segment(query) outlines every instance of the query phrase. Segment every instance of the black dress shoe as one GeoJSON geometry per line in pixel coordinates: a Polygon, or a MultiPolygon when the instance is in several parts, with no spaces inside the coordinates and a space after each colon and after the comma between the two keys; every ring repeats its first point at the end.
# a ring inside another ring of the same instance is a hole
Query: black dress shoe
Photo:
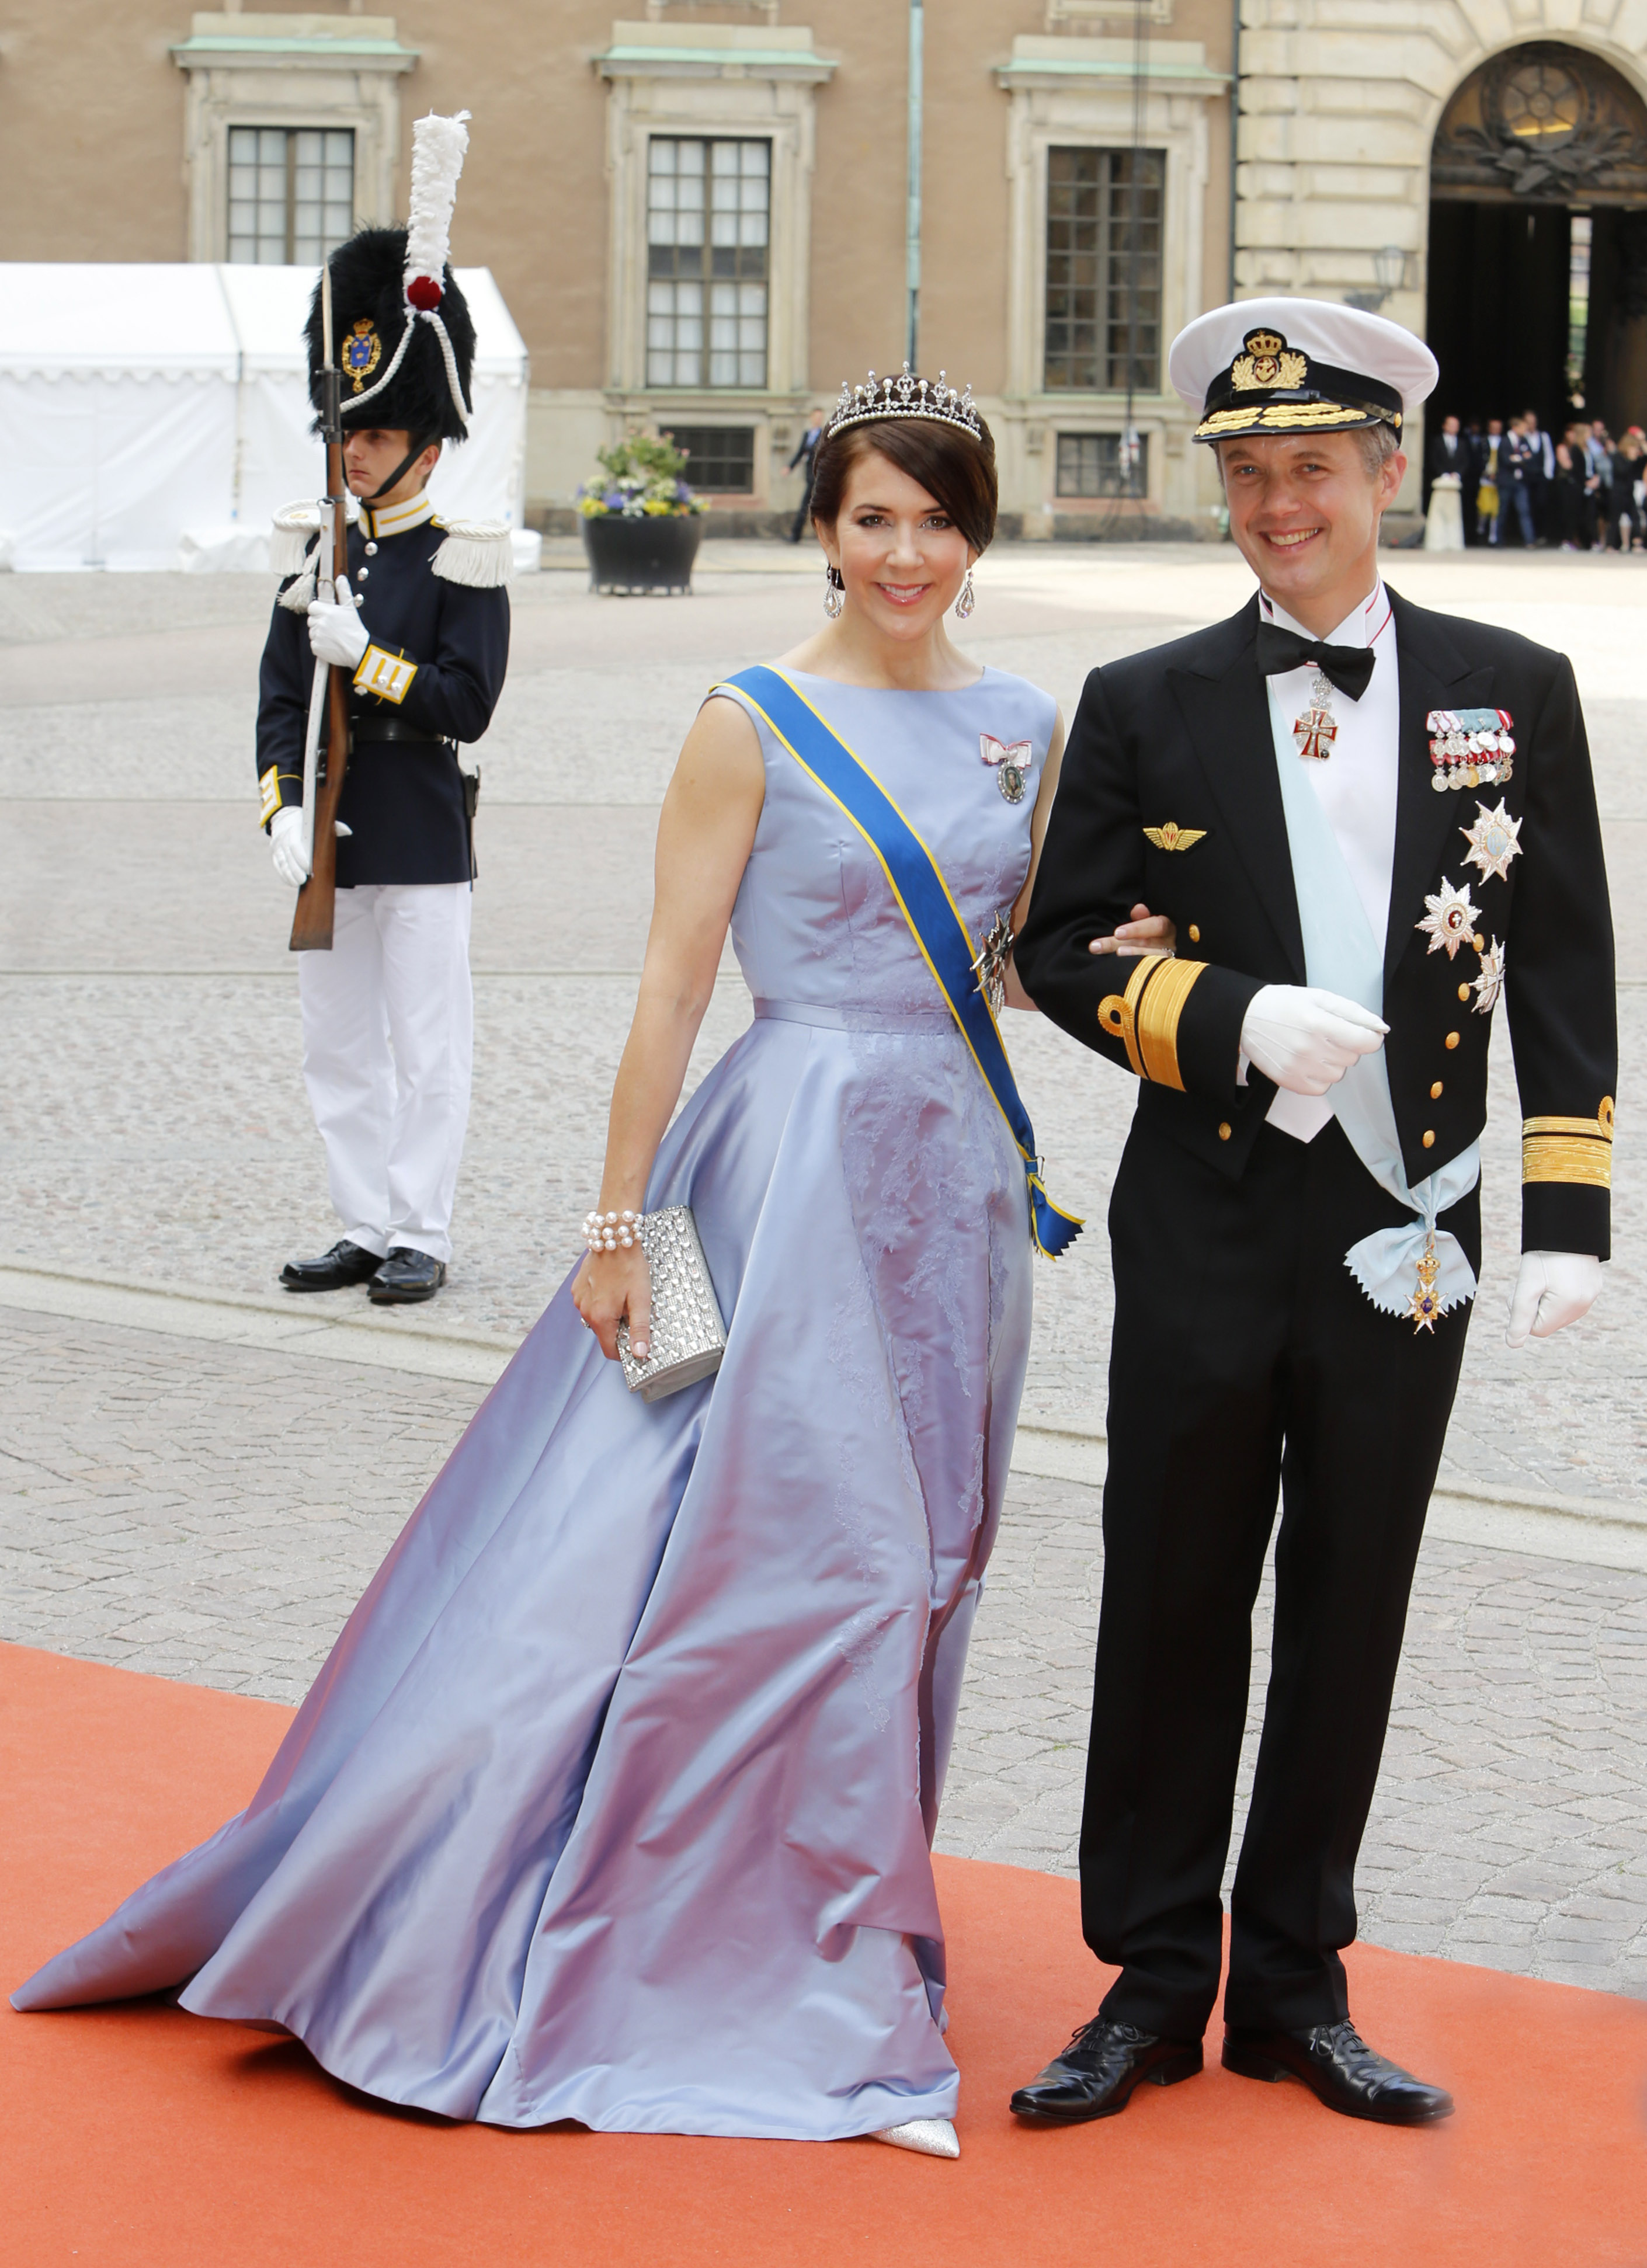
{"type": "Polygon", "coordinates": [[[376,1304],[403,1304],[431,1300],[445,1281],[447,1265],[415,1248],[392,1246],[384,1260],[376,1268],[369,1285],[369,1298],[376,1304]]]}
{"type": "Polygon", "coordinates": [[[346,1240],[342,1240],[317,1259],[288,1263],[283,1269],[279,1281],[288,1290],[303,1292],[325,1292],[356,1285],[369,1280],[382,1263],[380,1256],[346,1240]]]}
{"type": "Polygon", "coordinates": [[[1296,2076],[1328,2107],[1348,2116],[1393,2125],[1417,2125],[1441,2120],[1453,2113],[1453,2099],[1443,2089],[1427,2084],[1368,2047],[1348,2019],[1295,2032],[1268,2032],[1226,2026],[1222,2058],[1224,2068],[1243,2076],[1274,2081],[1296,2076]]]}
{"type": "Polygon", "coordinates": [[[1030,2084],[1013,2093],[1009,2110],[1019,2117],[1046,2123],[1077,2123],[1116,2114],[1125,2108],[1137,2085],[1143,2081],[1165,2088],[1201,2072],[1204,2058],[1200,2041],[1171,2040],[1098,2016],[1075,2032],[1067,2046],[1030,2084]]]}

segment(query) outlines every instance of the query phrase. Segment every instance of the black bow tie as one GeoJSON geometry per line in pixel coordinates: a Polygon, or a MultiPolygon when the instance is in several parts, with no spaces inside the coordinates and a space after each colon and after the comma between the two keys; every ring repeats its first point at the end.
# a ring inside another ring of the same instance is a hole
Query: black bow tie
{"type": "Polygon", "coordinates": [[[1371,648],[1333,645],[1311,640],[1274,623],[1260,621],[1257,627],[1256,653],[1259,669],[1264,676],[1282,674],[1307,665],[1318,669],[1340,691],[1357,702],[1363,696],[1374,671],[1376,657],[1371,648]]]}

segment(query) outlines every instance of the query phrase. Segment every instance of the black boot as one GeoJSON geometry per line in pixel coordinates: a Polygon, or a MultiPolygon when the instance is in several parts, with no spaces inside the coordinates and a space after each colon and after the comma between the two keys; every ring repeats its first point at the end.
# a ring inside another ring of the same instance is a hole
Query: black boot
{"type": "Polygon", "coordinates": [[[374,1304],[406,1304],[431,1300],[446,1279],[446,1264],[412,1248],[391,1247],[386,1258],[377,1267],[369,1284],[369,1297],[374,1304]]]}
{"type": "Polygon", "coordinates": [[[325,1292],[367,1282],[382,1263],[378,1256],[346,1240],[341,1240],[316,1260],[288,1262],[283,1269],[280,1280],[286,1290],[301,1292],[325,1292]]]}

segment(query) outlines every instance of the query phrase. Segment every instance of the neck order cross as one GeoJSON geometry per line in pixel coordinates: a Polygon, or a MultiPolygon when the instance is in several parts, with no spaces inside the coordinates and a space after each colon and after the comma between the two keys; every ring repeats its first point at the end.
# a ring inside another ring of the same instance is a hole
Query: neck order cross
{"type": "Polygon", "coordinates": [[[1325,761],[1332,755],[1332,745],[1339,733],[1332,705],[1333,686],[1325,674],[1318,669],[1311,687],[1311,704],[1295,722],[1291,730],[1302,759],[1325,761]]]}

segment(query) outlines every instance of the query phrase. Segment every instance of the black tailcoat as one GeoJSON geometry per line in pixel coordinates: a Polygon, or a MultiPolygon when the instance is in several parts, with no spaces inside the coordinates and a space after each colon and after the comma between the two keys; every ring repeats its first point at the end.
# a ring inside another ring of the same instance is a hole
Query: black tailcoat
{"type": "MultiPolygon", "coordinates": [[[[1272,1679],[1231,1908],[1228,2021],[1298,2029],[1348,2013],[1341,1948],[1355,1936],[1354,1867],[1376,1783],[1413,1572],[1459,1372],[1470,1307],[1456,1307],[1425,1332],[1371,1304],[1344,1263],[1352,1242],[1414,1219],[1364,1168],[1334,1121],[1306,1145],[1263,1123],[1274,1086],[1237,1082],[1243,1014],[1260,986],[1307,982],[1267,690],[1253,658],[1257,600],[1228,622],[1091,674],[1074,724],[1017,965],[1030,995],[1079,1040],[1141,1075],[1141,1094],[1109,1210],[1116,1304],[1110,1362],[1104,1583],[1081,1853],[1083,1930],[1097,1957],[1121,1969],[1103,2013],[1171,2038],[1198,2038],[1215,2002],[1222,1961],[1222,1883],[1248,1695],[1252,1614],[1281,1494],[1272,1679]],[[1087,952],[1141,901],[1176,923],[1180,961],[1131,962],[1087,952]]],[[[1392,595],[1400,696],[1398,806],[1383,996],[1391,1092],[1410,1183],[1468,1145],[1484,1123],[1490,1013],[1481,1012],[1495,942],[1507,947],[1509,1016],[1524,1112],[1525,1243],[1605,1256],[1615,1046],[1612,946],[1602,851],[1582,721],[1568,662],[1508,632],[1414,609],[1392,595]],[[1477,789],[1434,789],[1429,713],[1479,708],[1511,713],[1512,777],[1477,789]],[[1460,830],[1502,800],[1521,831],[1506,878],[1481,876],[1460,830]],[[1416,926],[1444,885],[1468,884],[1478,922],[1451,956],[1416,926]]],[[[1440,1221],[1479,1266],[1479,1190],[1469,1191],[1440,1221]]]]}
{"type": "MultiPolygon", "coordinates": [[[[509,601],[503,586],[476,587],[434,574],[433,561],[449,532],[438,517],[380,540],[369,560],[360,521],[349,531],[348,569],[351,589],[362,594],[361,619],[375,648],[417,666],[398,703],[351,687],[349,698],[351,718],[390,718],[417,739],[380,741],[355,737],[337,815],[352,832],[337,843],[336,885],[467,883],[471,874],[470,844],[456,744],[476,741],[485,732],[505,681],[509,644],[509,601]]],[[[276,604],[261,667],[256,763],[261,782],[273,770],[279,804],[302,804],[304,743],[314,668],[306,615],[276,604]]],[[[265,818],[275,806],[265,790],[265,818]]]]}
{"type": "MultiPolygon", "coordinates": [[[[1617,1070],[1614,953],[1605,865],[1584,722],[1567,659],[1507,630],[1417,608],[1392,593],[1400,692],[1400,784],[1383,998],[1390,1084],[1407,1175],[1412,1185],[1476,1139],[1485,1123],[1490,1012],[1481,1012],[1479,948],[1433,951],[1418,925],[1443,881],[1469,885],[1482,944],[1505,946],[1505,993],[1524,1118],[1611,1123],[1617,1070]],[[1432,711],[1506,710],[1517,749],[1507,784],[1435,792],[1427,721],[1432,711]],[[1503,878],[1481,876],[1461,830],[1501,799],[1520,824],[1519,851],[1503,878]]],[[[1091,673],[1072,728],[1032,903],[1015,957],[1024,986],[1043,1010],[1083,1043],[1126,1065],[1125,1046],[1098,1024],[1100,1004],[1120,989],[1128,964],[1086,950],[1142,902],[1176,922],[1178,954],[1207,963],[1178,1017],[1176,1057],[1184,1089],[1147,1081],[1140,1093],[1139,1123],[1235,1178],[1242,1174],[1274,1090],[1258,1074],[1237,1086],[1240,1028],[1249,999],[1262,986],[1307,982],[1266,687],[1254,659],[1258,599],[1224,623],[1091,673]],[[1189,850],[1159,849],[1143,831],[1170,822],[1203,834],[1189,850]]],[[[1523,1248],[1608,1255],[1608,1189],[1592,1180],[1536,1179],[1524,1187],[1523,1248]]]]}

